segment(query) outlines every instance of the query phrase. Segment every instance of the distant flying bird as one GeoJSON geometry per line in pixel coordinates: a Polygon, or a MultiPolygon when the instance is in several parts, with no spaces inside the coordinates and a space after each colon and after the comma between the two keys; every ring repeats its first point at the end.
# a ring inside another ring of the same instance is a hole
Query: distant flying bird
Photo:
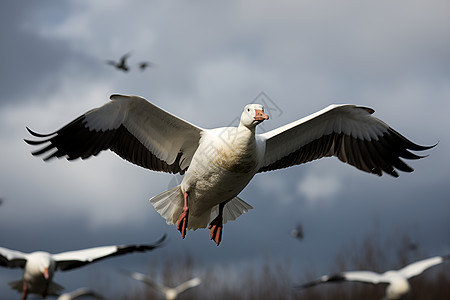
{"type": "Polygon", "coordinates": [[[64,288],[51,280],[56,270],[65,271],[80,267],[93,262],[114,256],[122,255],[134,252],[143,252],[152,250],[161,246],[166,237],[165,235],[153,245],[136,245],[108,246],[85,249],[81,250],[64,252],[56,254],[40,251],[29,253],[25,253],[0,247],[0,266],[15,268],[19,267],[24,269],[23,279],[9,283],[12,288],[22,293],[22,300],[27,298],[28,293],[41,294],[44,298],[48,295],[57,295],[64,288]]]}
{"type": "Polygon", "coordinates": [[[156,282],[151,278],[141,273],[124,271],[126,274],[135,279],[143,282],[148,285],[155,290],[159,291],[164,295],[166,300],[173,300],[177,299],[180,294],[188,290],[201,284],[201,278],[196,277],[185,282],[181,284],[174,288],[170,288],[164,285],[160,284],[156,282]]]}
{"type": "Polygon", "coordinates": [[[108,60],[107,63],[108,64],[113,66],[120,70],[125,71],[123,72],[127,72],[129,71],[129,67],[126,62],[126,61],[130,55],[129,52],[121,57],[120,61],[118,62],[112,60],[108,60]]]}
{"type": "Polygon", "coordinates": [[[69,293],[65,293],[60,295],[57,299],[58,300],[72,300],[76,299],[89,297],[101,300],[104,299],[101,295],[87,288],[79,288],[69,293]]]}
{"type": "Polygon", "coordinates": [[[139,68],[142,70],[140,71],[144,71],[146,68],[151,66],[152,64],[149,62],[142,62],[140,63],[139,64],[139,68]]]}
{"type": "Polygon", "coordinates": [[[303,228],[301,224],[297,224],[296,228],[291,231],[291,236],[297,239],[302,240],[304,237],[303,228]]]}
{"type": "Polygon", "coordinates": [[[44,135],[27,130],[39,140],[24,140],[31,145],[45,145],[31,154],[38,155],[49,154],[44,159],[65,157],[69,160],[80,158],[85,159],[109,148],[123,158],[137,165],[151,170],[185,174],[181,184],[150,199],[155,208],[166,220],[167,224],[176,224],[184,239],[187,230],[194,230],[208,226],[209,220],[210,238],[220,245],[223,224],[238,217],[253,207],[237,196],[256,174],[301,164],[327,156],[336,156],[341,160],[361,170],[381,176],[383,172],[399,177],[395,169],[411,173],[413,169],[399,158],[414,159],[422,158],[407,150],[421,151],[432,148],[413,143],[385,123],[371,115],[374,109],[352,105],[333,105],[304,118],[262,134],[255,134],[256,126],[269,118],[261,104],[248,104],[242,111],[239,127],[224,127],[213,129],[204,129],[181,119],[161,109],[140,97],[136,96],[112,95],[108,103],[98,108],[90,110],[56,132],[44,135]]]}
{"type": "Polygon", "coordinates": [[[325,275],[319,278],[318,280],[307,283],[300,286],[302,288],[308,288],[323,283],[329,282],[352,281],[374,284],[388,284],[386,289],[385,300],[403,299],[410,292],[410,286],[408,279],[419,275],[427,269],[440,264],[450,259],[450,255],[447,256],[437,256],[412,263],[398,270],[391,270],[381,274],[370,271],[359,271],[343,272],[330,276],[325,275]]]}

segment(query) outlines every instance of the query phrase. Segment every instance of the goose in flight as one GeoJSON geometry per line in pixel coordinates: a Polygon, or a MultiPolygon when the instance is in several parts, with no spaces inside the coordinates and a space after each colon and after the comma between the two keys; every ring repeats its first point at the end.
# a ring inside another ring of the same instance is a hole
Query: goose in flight
{"type": "Polygon", "coordinates": [[[130,162],[151,170],[184,174],[181,184],[149,199],[168,224],[176,224],[184,239],[187,230],[195,230],[209,225],[211,239],[220,244],[223,224],[238,217],[253,207],[237,197],[255,174],[301,164],[324,157],[333,156],[363,171],[381,176],[383,172],[398,177],[397,169],[406,173],[414,170],[400,159],[417,159],[422,157],[407,150],[422,151],[434,146],[421,146],[412,142],[380,120],[372,116],[374,109],[352,105],[331,105],[311,115],[262,134],[255,134],[256,126],[269,118],[261,104],[250,104],[244,107],[238,127],[224,127],[212,129],[204,129],[181,119],[137,96],[111,95],[111,101],[100,107],[90,110],[55,132],[48,134],[40,134],[26,128],[38,140],[25,140],[29,145],[44,146],[31,154],[38,156],[45,155],[44,160],[64,157],[69,160],[82,159],[97,155],[100,151],[109,149],[130,162]]]}
{"type": "Polygon", "coordinates": [[[139,69],[140,67],[141,71],[145,71],[146,68],[152,66],[152,63],[144,61],[145,62],[140,62],[139,65],[139,69]]]}
{"type": "Polygon", "coordinates": [[[304,236],[304,234],[303,227],[301,223],[298,223],[296,227],[295,228],[291,230],[291,236],[299,240],[303,240],[304,236]]]}
{"type": "Polygon", "coordinates": [[[58,300],[71,300],[78,299],[84,297],[89,297],[100,300],[104,299],[101,295],[87,288],[79,288],[69,293],[65,293],[60,295],[57,299],[58,300]]]}
{"type": "Polygon", "coordinates": [[[180,294],[188,290],[201,284],[201,278],[196,277],[185,282],[181,284],[174,288],[170,288],[156,282],[151,278],[141,273],[124,271],[126,274],[135,279],[143,282],[164,295],[166,300],[173,300],[177,299],[180,294]]]}
{"type": "Polygon", "coordinates": [[[0,247],[0,266],[12,268],[24,268],[24,274],[22,279],[10,283],[11,288],[23,293],[22,294],[22,300],[27,298],[28,293],[38,294],[45,298],[48,295],[58,295],[63,287],[52,281],[55,270],[65,271],[80,267],[93,262],[114,256],[122,255],[134,252],[143,252],[152,250],[161,246],[166,237],[165,234],[161,239],[154,244],[140,245],[107,246],[91,248],[54,254],[42,251],[38,251],[30,253],[25,253],[18,251],[0,247]]]}
{"type": "Polygon", "coordinates": [[[123,72],[127,72],[129,71],[129,67],[126,62],[126,61],[130,55],[129,52],[121,57],[119,62],[114,61],[112,60],[108,60],[106,63],[115,67],[120,70],[125,71],[123,72]]]}
{"type": "Polygon", "coordinates": [[[301,285],[300,288],[308,288],[323,283],[329,282],[352,281],[374,284],[374,285],[381,284],[388,284],[386,289],[385,296],[383,299],[390,300],[404,299],[410,290],[410,286],[408,279],[419,275],[426,270],[443,262],[450,259],[450,255],[445,256],[437,256],[412,263],[398,270],[391,270],[381,274],[370,271],[357,271],[343,272],[329,276],[326,275],[321,277],[317,280],[301,285]]]}

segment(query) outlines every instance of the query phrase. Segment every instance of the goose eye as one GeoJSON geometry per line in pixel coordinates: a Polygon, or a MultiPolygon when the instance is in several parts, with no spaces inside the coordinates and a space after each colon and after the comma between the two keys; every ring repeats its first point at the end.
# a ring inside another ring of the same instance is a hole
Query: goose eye
{"type": "Polygon", "coordinates": [[[247,108],[247,111],[250,112],[250,110],[251,109],[247,108]]]}

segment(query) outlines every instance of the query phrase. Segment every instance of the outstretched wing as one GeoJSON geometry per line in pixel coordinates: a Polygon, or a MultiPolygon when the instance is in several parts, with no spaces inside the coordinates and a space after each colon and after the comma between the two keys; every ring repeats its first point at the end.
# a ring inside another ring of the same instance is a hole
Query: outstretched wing
{"type": "Polygon", "coordinates": [[[59,300],[71,300],[80,298],[89,297],[87,296],[97,299],[104,299],[101,295],[88,288],[79,288],[69,293],[65,293],[61,295],[56,299],[59,300]]]}
{"type": "Polygon", "coordinates": [[[281,127],[257,136],[259,144],[265,145],[263,161],[259,172],[268,171],[297,165],[328,156],[336,156],[342,161],[352,165],[361,170],[381,176],[383,171],[397,178],[399,176],[395,169],[410,173],[414,170],[400,159],[417,159],[422,157],[412,153],[408,150],[420,151],[432,148],[418,145],[407,139],[384,122],[372,116],[374,109],[352,105],[332,105],[316,113],[281,127]]]}
{"type": "Polygon", "coordinates": [[[110,102],[100,107],[87,112],[54,133],[44,135],[36,133],[27,128],[30,134],[40,139],[36,140],[24,140],[31,145],[46,145],[32,154],[37,156],[47,154],[44,160],[56,157],[64,157],[71,161],[78,158],[84,159],[97,154],[103,150],[110,149],[121,157],[139,166],[152,170],[183,174],[188,167],[198,146],[202,129],[179,118],[157,107],[141,97],[133,96],[112,95],[110,102]]]}
{"type": "Polygon", "coordinates": [[[446,260],[450,259],[449,255],[445,257],[443,256],[435,256],[437,257],[433,257],[412,263],[397,271],[406,277],[409,278],[419,275],[427,269],[437,265],[440,264],[446,260]]]}
{"type": "Polygon", "coordinates": [[[189,280],[179,285],[175,288],[175,291],[179,294],[187,290],[197,286],[200,284],[201,284],[201,279],[197,277],[194,278],[189,280]]]}
{"type": "Polygon", "coordinates": [[[155,281],[150,277],[141,273],[122,270],[123,273],[133,278],[146,284],[152,288],[165,294],[166,293],[171,289],[155,281]]]}
{"type": "Polygon", "coordinates": [[[63,271],[72,269],[80,267],[93,262],[114,256],[122,255],[134,252],[143,252],[150,251],[161,246],[163,242],[166,238],[165,234],[161,239],[154,244],[140,245],[109,246],[91,248],[82,250],[74,251],[63,252],[58,254],[54,254],[53,257],[56,263],[57,268],[63,271]]]}
{"type": "Polygon", "coordinates": [[[325,275],[316,280],[300,285],[299,288],[308,288],[320,284],[330,282],[353,281],[365,283],[376,284],[386,282],[380,274],[374,272],[368,271],[351,271],[349,272],[343,272],[329,276],[325,275]]]}
{"type": "Polygon", "coordinates": [[[7,248],[0,247],[0,266],[11,268],[24,268],[25,265],[27,260],[27,254],[19,251],[7,249],[7,248]]]}

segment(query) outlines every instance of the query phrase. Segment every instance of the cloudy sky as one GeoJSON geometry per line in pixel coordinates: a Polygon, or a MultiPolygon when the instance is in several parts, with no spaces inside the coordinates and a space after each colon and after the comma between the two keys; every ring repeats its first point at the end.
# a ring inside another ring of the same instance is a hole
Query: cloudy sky
{"type": "MultiPolygon", "coordinates": [[[[0,145],[0,197],[4,199],[0,207],[0,246],[27,252],[45,250],[53,253],[102,245],[153,242],[166,232],[170,240],[165,248],[146,254],[138,254],[102,262],[77,270],[56,274],[55,281],[70,291],[83,285],[95,287],[96,277],[105,286],[122,278],[114,272],[119,267],[145,272],[150,261],[189,253],[203,267],[238,266],[255,263],[264,258],[274,261],[289,259],[296,270],[313,269],[318,273],[329,272],[335,256],[344,246],[358,241],[377,230],[387,237],[409,234],[427,255],[450,253],[450,158],[449,114],[450,107],[450,3],[446,1],[308,1],[80,1],[58,1],[1,1],[0,18],[1,50],[0,145]],[[185,240],[155,212],[148,199],[174,185],[180,177],[148,171],[124,161],[109,151],[85,161],[56,160],[45,162],[31,155],[32,148],[22,140],[29,137],[25,127],[44,133],[53,131],[90,109],[102,105],[115,93],[139,95],[180,117],[204,128],[211,128],[234,124],[246,103],[266,101],[270,118],[258,131],[269,130],[300,118],[334,103],[354,103],[374,108],[377,116],[415,142],[425,145],[438,144],[424,160],[408,162],[416,171],[396,178],[365,174],[332,158],[256,176],[240,196],[255,208],[227,225],[219,248],[209,240],[209,230],[189,231],[185,240]],[[110,59],[118,59],[127,52],[131,53],[129,61],[132,68],[129,73],[119,72],[104,62],[110,59]],[[301,243],[289,237],[289,232],[299,221],[303,224],[306,239],[301,243]],[[153,67],[142,72],[136,67],[140,61],[152,61],[153,67]]],[[[0,294],[19,297],[6,283],[20,278],[22,270],[2,269],[0,273],[0,294]]],[[[397,247],[395,237],[388,246],[397,247]]],[[[110,291],[121,288],[116,284],[110,291]]]]}

